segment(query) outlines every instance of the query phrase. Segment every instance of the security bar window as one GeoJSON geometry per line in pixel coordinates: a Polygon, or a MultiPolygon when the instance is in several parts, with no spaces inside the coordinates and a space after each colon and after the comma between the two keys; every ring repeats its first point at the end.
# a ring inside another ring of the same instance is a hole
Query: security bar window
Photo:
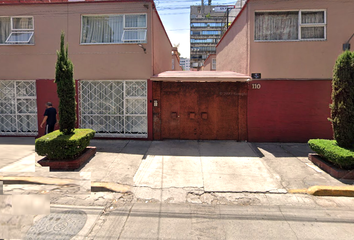
{"type": "Polygon", "coordinates": [[[0,44],[33,44],[34,42],[33,36],[34,34],[34,22],[33,17],[0,17],[0,44]]]}
{"type": "Polygon", "coordinates": [[[146,14],[131,14],[127,15],[92,15],[82,16],[82,23],[81,44],[109,44],[132,43],[145,43],[147,34],[147,21],[146,14]]]}
{"type": "Polygon", "coordinates": [[[326,40],[326,12],[323,10],[302,10],[300,11],[293,11],[271,12],[255,12],[255,40],[264,41],[287,41],[310,40],[326,40]]]}

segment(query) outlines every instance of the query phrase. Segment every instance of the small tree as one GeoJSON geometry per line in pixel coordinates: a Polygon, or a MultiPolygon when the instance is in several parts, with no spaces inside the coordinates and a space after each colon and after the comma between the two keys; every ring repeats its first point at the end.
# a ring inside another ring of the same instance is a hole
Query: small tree
{"type": "Polygon", "coordinates": [[[338,57],[334,68],[332,86],[332,104],[330,105],[331,111],[331,120],[334,134],[334,138],[339,146],[345,148],[353,148],[354,144],[354,54],[349,51],[346,51],[338,57]]]}
{"type": "Polygon", "coordinates": [[[55,82],[57,85],[57,92],[59,99],[59,109],[60,121],[59,123],[60,131],[67,135],[72,134],[75,128],[76,115],[75,82],[73,78],[73,66],[72,62],[68,59],[68,47],[64,48],[64,41],[65,35],[63,32],[61,35],[60,49],[57,53],[57,60],[56,67],[55,82]]]}

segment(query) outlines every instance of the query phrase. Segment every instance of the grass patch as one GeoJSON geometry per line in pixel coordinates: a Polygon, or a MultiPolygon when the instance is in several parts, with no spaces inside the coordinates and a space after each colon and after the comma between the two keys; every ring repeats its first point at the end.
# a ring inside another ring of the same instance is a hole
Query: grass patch
{"type": "Polygon", "coordinates": [[[82,154],[82,153],[89,144],[91,139],[95,136],[95,131],[91,129],[75,129],[74,133],[69,135],[65,135],[58,130],[48,134],[36,139],[35,144],[35,150],[38,155],[45,156],[50,160],[59,160],[74,159],[82,154]]]}
{"type": "Polygon", "coordinates": [[[311,139],[308,143],[311,149],[321,156],[322,157],[326,159],[336,166],[340,168],[349,170],[354,169],[354,149],[349,149],[338,146],[336,141],[334,140],[316,139],[311,139]]]}

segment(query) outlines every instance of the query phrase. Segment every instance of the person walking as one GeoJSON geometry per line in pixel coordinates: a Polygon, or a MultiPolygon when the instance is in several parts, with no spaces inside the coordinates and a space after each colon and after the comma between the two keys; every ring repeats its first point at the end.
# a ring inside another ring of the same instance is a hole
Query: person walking
{"type": "Polygon", "coordinates": [[[47,102],[46,105],[46,109],[44,114],[44,118],[41,124],[40,125],[41,128],[43,128],[43,126],[46,122],[45,134],[47,134],[54,131],[54,128],[57,121],[56,114],[57,116],[57,112],[55,108],[53,107],[51,102],[47,102]]]}

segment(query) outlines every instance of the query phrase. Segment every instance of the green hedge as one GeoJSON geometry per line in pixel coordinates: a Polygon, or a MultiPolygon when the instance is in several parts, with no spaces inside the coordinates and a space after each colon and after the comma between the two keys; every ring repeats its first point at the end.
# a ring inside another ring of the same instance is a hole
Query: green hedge
{"type": "Polygon", "coordinates": [[[333,163],[335,165],[341,168],[346,169],[354,169],[354,149],[349,149],[343,148],[337,145],[337,143],[335,140],[315,139],[311,139],[308,143],[311,149],[317,153],[322,157],[333,163]]]}
{"type": "Polygon", "coordinates": [[[95,131],[90,129],[75,129],[73,133],[69,135],[65,135],[58,130],[48,134],[36,139],[35,144],[35,150],[38,155],[45,156],[49,159],[53,160],[74,159],[82,153],[89,144],[91,139],[95,136],[95,131]]]}

